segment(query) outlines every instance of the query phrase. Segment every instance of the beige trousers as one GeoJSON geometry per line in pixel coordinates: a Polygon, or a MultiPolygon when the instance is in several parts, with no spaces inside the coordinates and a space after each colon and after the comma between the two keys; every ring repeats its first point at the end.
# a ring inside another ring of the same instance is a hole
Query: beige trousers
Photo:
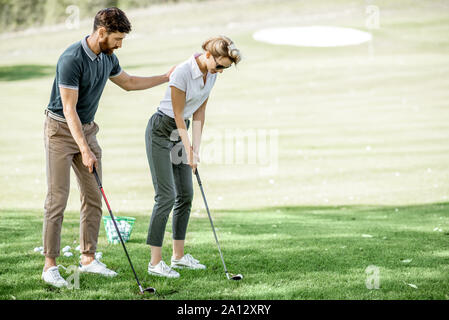
{"type": "MultiPolygon", "coordinates": [[[[43,238],[44,256],[54,258],[60,256],[60,249],[61,231],[64,213],[69,195],[70,183],[70,167],[72,167],[76,175],[80,193],[81,208],[80,213],[80,247],[81,253],[95,253],[102,213],[102,198],[94,176],[82,162],[82,157],[78,146],[72,136],[67,123],[53,119],[47,115],[45,120],[44,133],[46,160],[46,172],[48,189],[44,207],[43,238]]],[[[99,161],[97,171],[101,180],[101,149],[95,137],[99,129],[98,125],[94,121],[81,125],[89,146],[99,161]]]]}

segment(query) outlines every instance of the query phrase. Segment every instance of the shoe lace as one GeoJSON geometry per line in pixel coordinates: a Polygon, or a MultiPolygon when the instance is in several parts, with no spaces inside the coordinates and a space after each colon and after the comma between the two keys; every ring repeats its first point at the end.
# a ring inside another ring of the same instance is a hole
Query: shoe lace
{"type": "MultiPolygon", "coordinates": [[[[106,265],[97,259],[94,259],[90,264],[102,266],[102,267],[106,268],[106,265]]],[[[80,266],[82,265],[80,261],[80,266]]]]}
{"type": "Polygon", "coordinates": [[[93,263],[94,262],[95,262],[101,266],[105,268],[107,268],[106,265],[97,259],[94,259],[93,263]]]}
{"type": "Polygon", "coordinates": [[[101,272],[104,274],[114,274],[116,273],[112,270],[108,269],[106,265],[97,259],[95,259],[90,263],[94,266],[92,267],[99,266],[103,269],[102,270],[101,272]]]}
{"type": "Polygon", "coordinates": [[[66,281],[62,277],[59,272],[59,268],[61,267],[62,268],[65,270],[67,270],[68,269],[61,265],[57,265],[56,269],[50,270],[49,269],[51,277],[56,281],[66,281]]]}
{"type": "Polygon", "coordinates": [[[166,273],[168,273],[172,272],[172,268],[168,266],[165,262],[161,260],[160,264],[161,266],[161,270],[166,273]]]}
{"type": "Polygon", "coordinates": [[[190,262],[196,264],[200,263],[198,262],[200,261],[194,258],[193,257],[193,256],[189,254],[185,254],[186,259],[190,262]]]}

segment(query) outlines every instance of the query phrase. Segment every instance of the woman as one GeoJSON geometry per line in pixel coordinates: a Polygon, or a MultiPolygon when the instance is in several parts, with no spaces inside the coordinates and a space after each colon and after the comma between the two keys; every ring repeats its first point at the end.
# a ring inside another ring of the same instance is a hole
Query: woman
{"type": "Polygon", "coordinates": [[[199,160],[198,156],[205,116],[205,110],[210,92],[216,80],[217,73],[221,73],[233,64],[237,64],[241,59],[240,52],[229,38],[222,36],[218,36],[206,40],[202,46],[204,53],[192,55],[189,59],[177,66],[170,77],[169,85],[157,111],[149,120],[146,131],[146,148],[155,194],[155,200],[148,233],[147,242],[151,247],[151,260],[148,266],[149,274],[173,278],[181,276],[173,268],[205,269],[206,267],[189,254],[184,254],[184,244],[193,195],[192,176],[196,169],[199,160]],[[173,207],[173,252],[170,268],[162,259],[162,246],[165,229],[169,214],[173,207]],[[192,129],[192,145],[187,133],[190,123],[189,118],[193,115],[194,125],[192,129]]]}

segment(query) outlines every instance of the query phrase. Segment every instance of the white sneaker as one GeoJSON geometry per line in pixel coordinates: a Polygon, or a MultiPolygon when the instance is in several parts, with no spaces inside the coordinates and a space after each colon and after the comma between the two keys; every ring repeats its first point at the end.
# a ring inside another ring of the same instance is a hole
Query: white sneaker
{"type": "Polygon", "coordinates": [[[60,265],[56,266],[55,266],[48,268],[46,272],[43,270],[41,278],[47,283],[56,287],[60,288],[68,285],[67,281],[60,275],[59,270],[60,265]]]}
{"type": "Polygon", "coordinates": [[[107,268],[105,264],[96,259],[94,259],[90,264],[86,265],[79,264],[79,272],[86,273],[91,273],[98,274],[109,277],[113,277],[118,276],[116,272],[107,268]]]}
{"type": "Polygon", "coordinates": [[[185,254],[182,258],[178,260],[174,259],[174,257],[171,258],[171,266],[172,268],[176,268],[201,269],[206,269],[205,265],[199,263],[199,261],[189,254],[185,254]]]}
{"type": "Polygon", "coordinates": [[[165,262],[161,260],[157,265],[153,266],[151,265],[151,261],[148,265],[148,272],[150,275],[154,275],[159,276],[171,278],[179,278],[180,274],[168,266],[165,262]]]}

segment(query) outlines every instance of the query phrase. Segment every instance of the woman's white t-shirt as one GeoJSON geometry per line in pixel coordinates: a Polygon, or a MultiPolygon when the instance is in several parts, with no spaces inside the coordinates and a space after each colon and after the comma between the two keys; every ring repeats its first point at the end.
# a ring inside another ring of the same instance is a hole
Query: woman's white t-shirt
{"type": "Polygon", "coordinates": [[[202,72],[200,70],[195,58],[202,54],[196,53],[183,63],[179,64],[171,74],[168,86],[164,98],[160,101],[159,110],[170,117],[174,118],[173,108],[171,98],[171,87],[173,86],[185,92],[186,92],[186,100],[184,110],[184,119],[190,118],[193,114],[204,102],[208,98],[216,80],[217,74],[212,74],[208,72],[206,80],[206,84],[204,84],[202,72]]]}

